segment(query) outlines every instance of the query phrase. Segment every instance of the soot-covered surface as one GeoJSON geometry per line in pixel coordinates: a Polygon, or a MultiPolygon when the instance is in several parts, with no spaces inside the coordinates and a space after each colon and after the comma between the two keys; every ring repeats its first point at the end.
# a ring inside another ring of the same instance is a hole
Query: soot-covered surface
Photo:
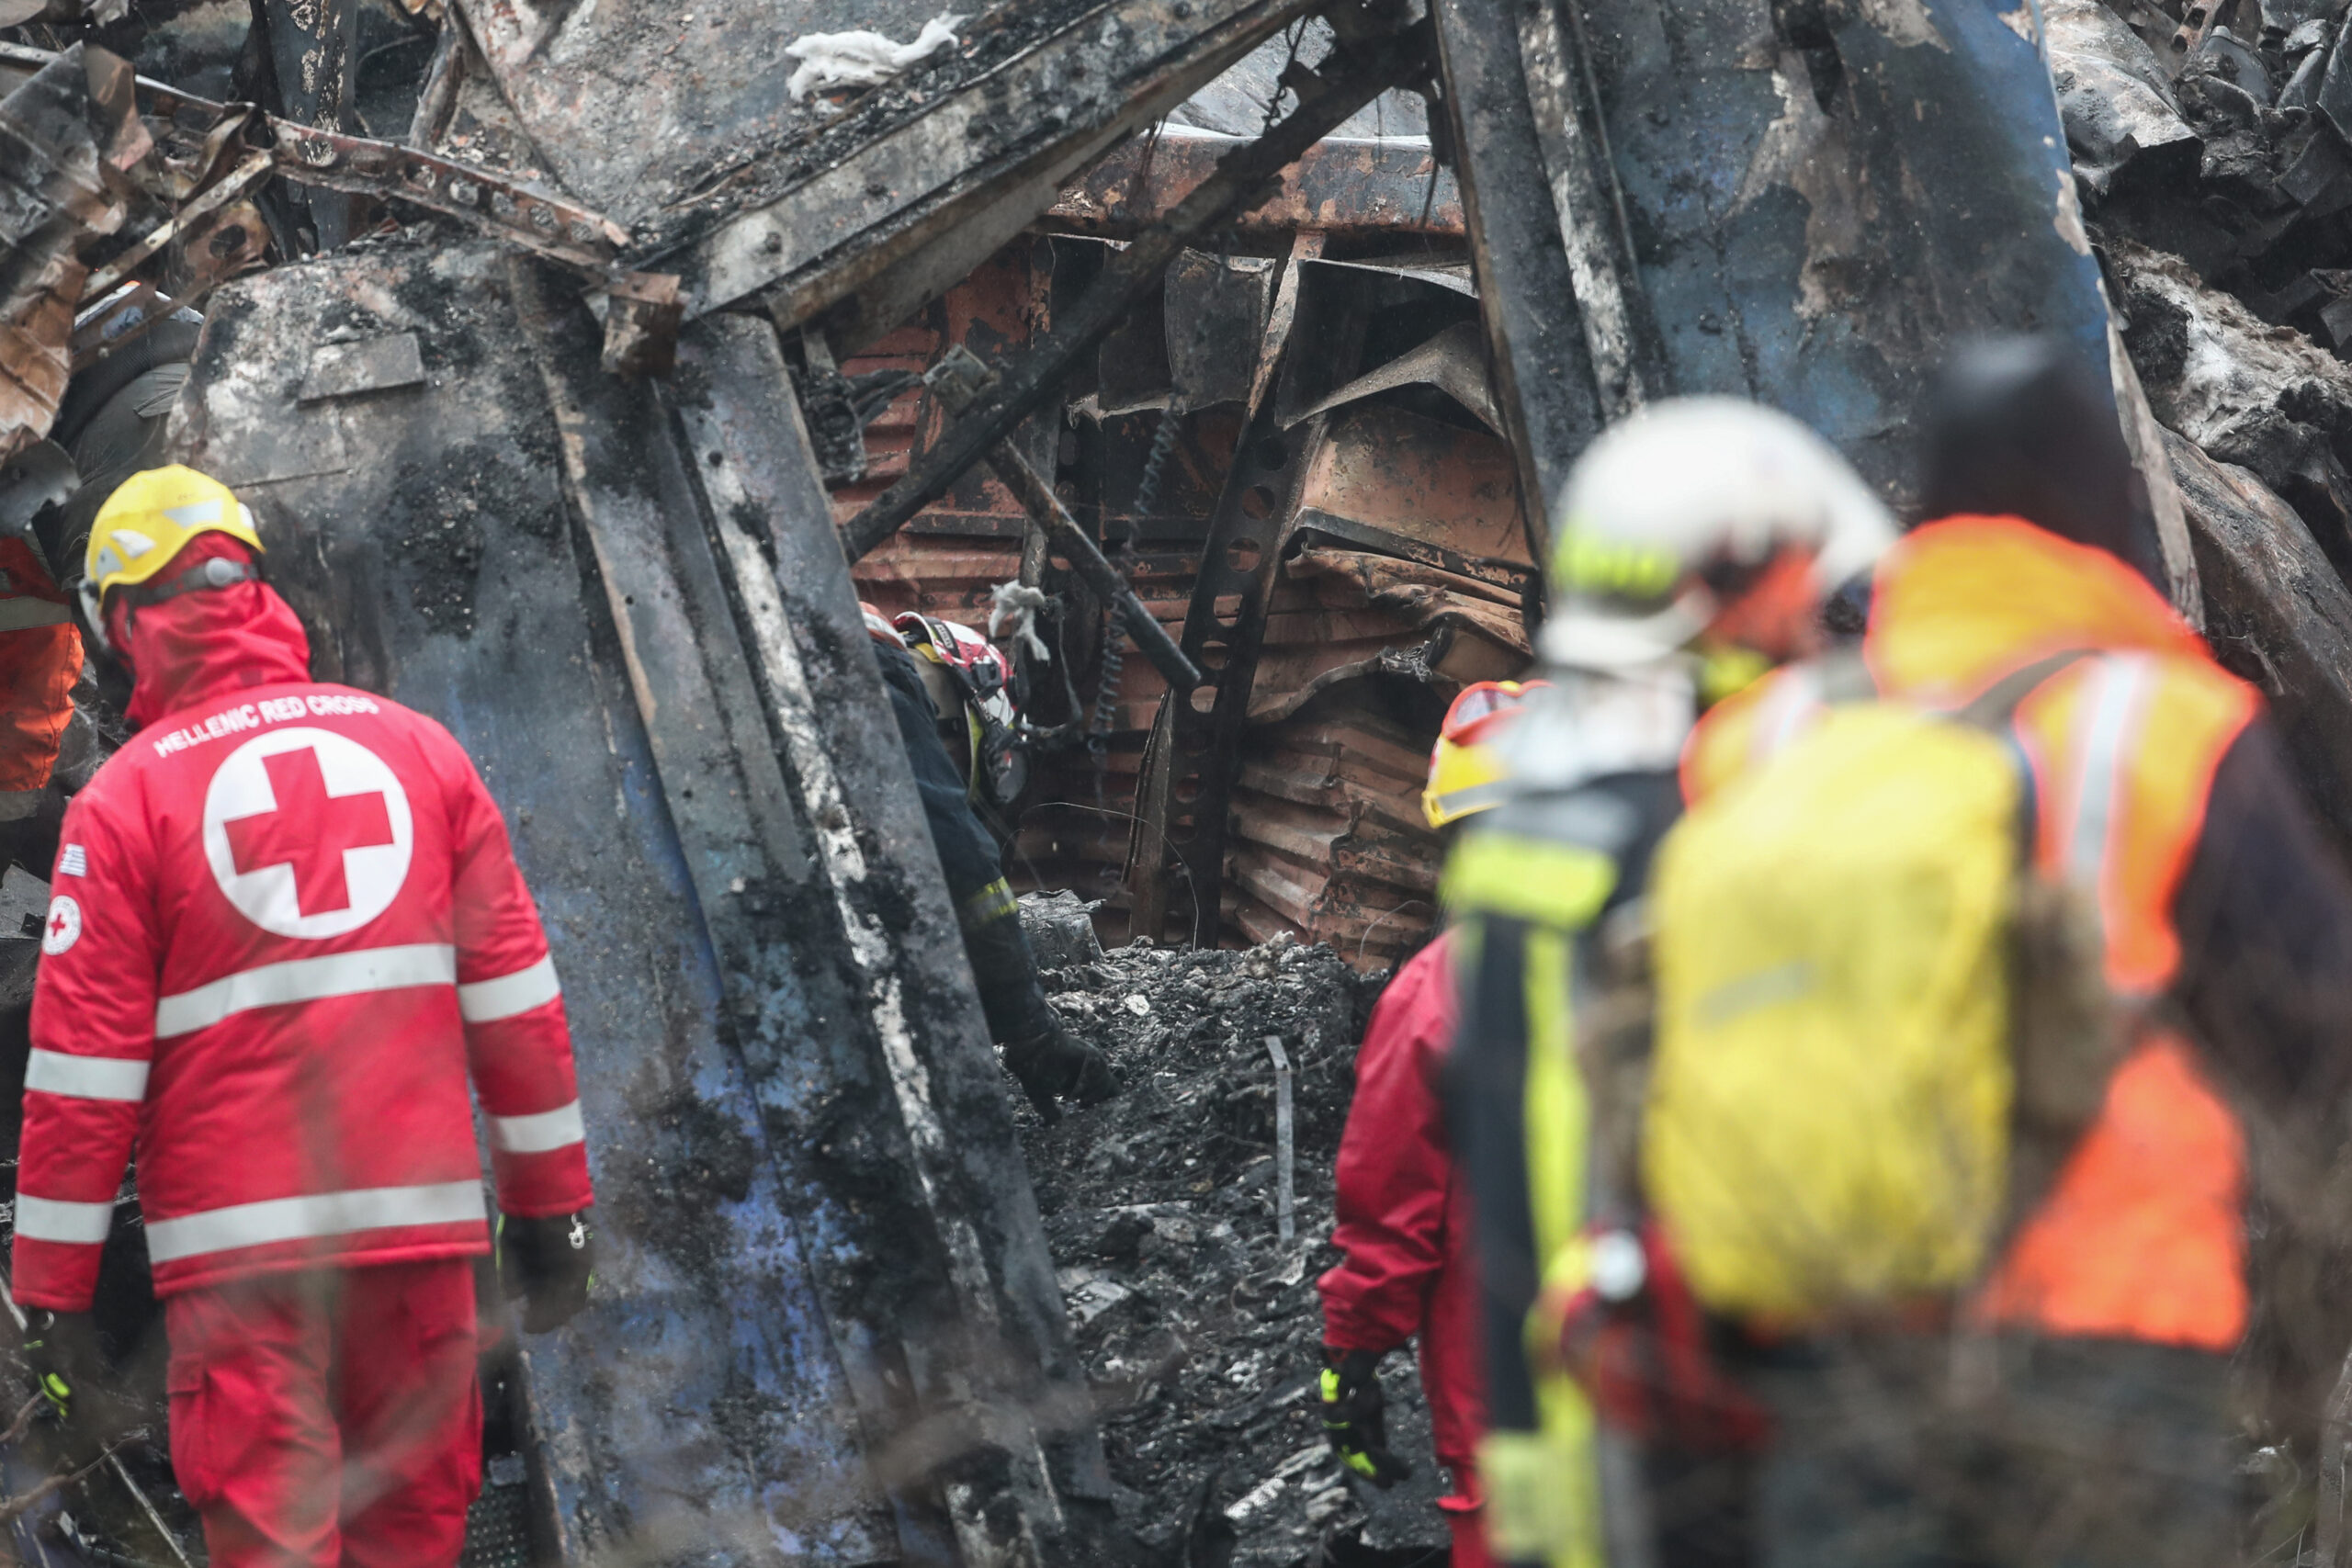
{"type": "Polygon", "coordinates": [[[1125,1522],[1153,1561],[1171,1564],[1442,1563],[1445,1540],[1424,1404],[1409,1355],[1392,1356],[1385,1369],[1393,1441],[1417,1469],[1413,1481],[1387,1495],[1355,1489],[1329,1456],[1311,1388],[1322,1327],[1315,1278],[1338,1259],[1330,1245],[1333,1161],[1351,1098],[1356,1042],[1385,976],[1357,976],[1330,948],[1280,940],[1249,951],[1194,951],[1137,945],[1046,974],[1049,999],[1073,1032],[1107,1051],[1126,1089],[1120,1099],[1046,1127],[1023,1106],[1022,1135],[1079,1349],[1103,1405],[1105,1443],[1125,1522]],[[1285,1247],[1276,1235],[1275,1076],[1264,1038],[1279,1035],[1295,1072],[1296,1240],[1285,1247]]]}

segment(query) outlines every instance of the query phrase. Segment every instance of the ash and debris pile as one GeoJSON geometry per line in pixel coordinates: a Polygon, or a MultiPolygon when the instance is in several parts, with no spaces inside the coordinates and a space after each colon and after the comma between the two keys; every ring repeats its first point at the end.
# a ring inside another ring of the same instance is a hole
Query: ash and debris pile
{"type": "Polygon", "coordinates": [[[2340,0],[2219,0],[2219,4],[2162,6],[2149,0],[2053,0],[2042,9],[2052,73],[2086,217],[2101,231],[2179,257],[2202,279],[2240,298],[2262,321],[2296,328],[2335,350],[2352,344],[2352,59],[2340,0]]]}
{"type": "Polygon", "coordinates": [[[1302,946],[1287,936],[1242,952],[1159,948],[1143,940],[1105,955],[1074,895],[1023,898],[1023,920],[1037,949],[1050,1002],[1073,1033],[1107,1052],[1126,1089],[1119,1099],[1046,1126],[1023,1105],[1022,1137],[1078,1348],[1104,1409],[1104,1439],[1125,1523],[1148,1562],[1262,1568],[1317,1563],[1397,1564],[1440,1562],[1446,1543],[1424,1402],[1409,1354],[1392,1355],[1384,1366],[1393,1447],[1416,1465],[1411,1482],[1383,1494],[1343,1477],[1324,1439],[1312,1380],[1319,1362],[1321,1315],[1315,1279],[1339,1259],[1330,1245],[1333,1166],[1352,1089],[1355,1045],[1386,975],[1357,976],[1328,945],[1302,946]],[[1295,1240],[1278,1239],[1277,1080],[1266,1037],[1279,1037],[1294,1077],[1295,1240]]]}
{"type": "Polygon", "coordinates": [[[2341,850],[2352,850],[2352,28],[2346,0],[2047,0],[2041,15],[2076,187],[2123,344],[2162,438],[2194,563],[2194,582],[2167,569],[2176,600],[2204,632],[2223,663],[2265,691],[2310,795],[2341,850]]]}

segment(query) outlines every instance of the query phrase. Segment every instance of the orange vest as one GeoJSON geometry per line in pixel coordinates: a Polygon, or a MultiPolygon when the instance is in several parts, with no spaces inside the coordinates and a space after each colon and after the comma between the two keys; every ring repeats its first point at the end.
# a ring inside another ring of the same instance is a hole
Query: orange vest
{"type": "MultiPolygon", "coordinates": [[[[20,538],[0,536],[0,797],[29,795],[48,784],[73,707],[70,694],[82,671],[82,649],[62,593],[53,586],[30,547],[20,538]]],[[[0,798],[0,821],[14,815],[6,799],[0,798]]]]}
{"type": "MultiPolygon", "coordinates": [[[[2015,518],[1951,517],[1914,530],[1882,561],[1863,656],[1881,694],[1937,707],[1959,707],[2009,671],[2070,648],[2101,652],[2055,673],[2018,706],[2015,727],[2037,790],[2036,864],[2098,891],[2109,984],[2126,1001],[2154,1002],[2177,976],[2181,951],[2173,912],[2179,884],[2200,836],[2212,777],[2222,755],[2261,707],[2256,693],[2215,665],[2202,642],[2146,582],[2107,553],[2070,544],[2015,518]]],[[[2114,1072],[2102,1111],[1993,1271],[1976,1304],[1984,1318],[2073,1335],[2111,1337],[2222,1350],[2233,1348],[2246,1324],[2244,1133],[2177,1035],[2147,1029],[2114,1072]]],[[[1783,671],[1710,713],[1690,739],[1681,768],[1686,798],[1695,802],[1802,732],[1824,703],[1815,669],[1783,671]]]]}

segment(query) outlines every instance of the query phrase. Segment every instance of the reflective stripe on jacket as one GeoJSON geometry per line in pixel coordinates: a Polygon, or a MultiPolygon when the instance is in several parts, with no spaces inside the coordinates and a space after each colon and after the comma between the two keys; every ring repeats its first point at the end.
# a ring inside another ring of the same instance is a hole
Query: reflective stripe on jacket
{"type": "Polygon", "coordinates": [[[468,757],[443,728],[381,697],[306,680],[307,643],[289,609],[263,583],[244,583],[139,610],[129,641],[149,722],[76,797],[65,817],[34,1008],[15,1240],[16,1292],[24,1303],[67,1310],[87,1305],[125,1159],[136,1146],[138,1187],[159,1294],[287,1268],[416,1260],[483,1252],[489,1239],[469,1078],[485,1111],[501,1209],[521,1217],[572,1213],[591,1201],[568,1032],[555,967],[498,810],[468,757]]]}
{"type": "MultiPolygon", "coordinates": [[[[1958,707],[2008,672],[2067,649],[2100,650],[2055,674],[2018,706],[2015,728],[2036,788],[2035,861],[2042,871],[2097,891],[2109,985],[2126,1001],[2153,1002],[2177,977],[2182,958],[2175,900],[2201,831],[2215,768],[2261,707],[2257,693],[2215,665],[2201,640],[2141,578],[2106,553],[2070,544],[2017,519],[1957,517],[1917,528],[1880,563],[1864,653],[1880,692],[1939,707],[1958,707]]],[[[2243,1212],[2246,1176],[2243,1130],[2178,1037],[2150,1028],[2114,1073],[2101,1112],[1996,1268],[1977,1304],[1987,1318],[2055,1331],[2229,1350],[2243,1335],[2248,1312],[2243,1212]]],[[[1683,787],[1693,801],[1787,742],[1822,708],[1791,670],[1708,716],[1684,755],[1683,787]]]]}

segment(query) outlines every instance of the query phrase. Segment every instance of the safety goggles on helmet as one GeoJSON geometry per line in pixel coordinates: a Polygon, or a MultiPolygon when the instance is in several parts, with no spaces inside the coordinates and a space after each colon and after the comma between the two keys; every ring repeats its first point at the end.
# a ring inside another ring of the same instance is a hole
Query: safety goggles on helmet
{"type": "Polygon", "coordinates": [[[1429,781],[1422,798],[1425,816],[1434,829],[1500,804],[1509,783],[1509,770],[1499,742],[1505,731],[1521,716],[1523,704],[1529,693],[1548,687],[1549,682],[1480,682],[1464,689],[1450,705],[1431,753],[1429,781]]]}
{"type": "Polygon", "coordinates": [[[189,543],[206,533],[223,533],[259,553],[266,551],[248,509],[220,482],[179,464],[133,474],[111,493],[93,521],[78,596],[87,622],[101,648],[111,651],[103,612],[109,594],[130,594],[140,603],[155,603],[186,592],[228,586],[261,575],[252,564],[212,559],[166,578],[159,578],[189,543]]]}

